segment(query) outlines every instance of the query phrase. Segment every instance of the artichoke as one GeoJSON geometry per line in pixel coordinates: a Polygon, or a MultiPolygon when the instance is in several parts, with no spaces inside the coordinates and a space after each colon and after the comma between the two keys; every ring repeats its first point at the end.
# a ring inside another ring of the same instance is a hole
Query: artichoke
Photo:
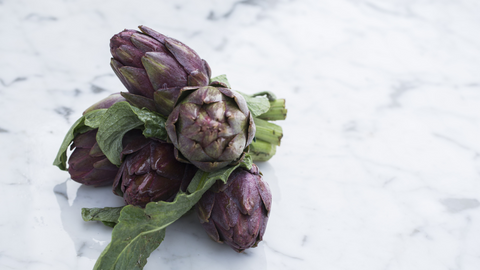
{"type": "MultiPolygon", "coordinates": [[[[118,170],[118,167],[112,164],[107,158],[101,150],[96,140],[96,136],[98,129],[94,129],[80,134],[76,134],[70,149],[74,150],[68,160],[69,167],[68,169],[71,179],[84,185],[103,186],[110,185],[112,184],[118,170]]],[[[83,114],[87,113],[94,110],[108,108],[118,102],[126,100],[118,93],[111,95],[88,108],[83,114]]]]}
{"type": "Polygon", "coordinates": [[[123,162],[115,178],[113,186],[113,191],[115,195],[123,196],[125,203],[142,207],[144,207],[147,203],[155,201],[172,201],[179,190],[185,191],[197,170],[194,166],[177,161],[174,156],[172,144],[153,139],[147,139],[139,132],[134,136],[130,136],[122,152],[122,158],[125,157],[123,162]]]}
{"type": "Polygon", "coordinates": [[[130,93],[147,97],[156,100],[162,110],[159,112],[167,116],[173,108],[173,104],[177,98],[181,88],[187,86],[204,86],[209,84],[211,73],[210,69],[206,61],[200,58],[196,52],[181,42],[163,35],[145,26],[139,26],[141,32],[134,30],[125,30],[113,36],[110,41],[110,49],[113,57],[111,60],[111,67],[130,93]]]}
{"type": "Polygon", "coordinates": [[[272,196],[267,183],[263,182],[261,174],[254,163],[251,170],[244,169],[239,167],[230,175],[226,184],[219,182],[215,183],[202,197],[196,205],[197,214],[204,228],[209,236],[215,241],[221,243],[225,243],[231,247],[237,252],[241,252],[250,247],[256,247],[258,243],[262,240],[266,227],[269,213],[271,208],[272,196]]]}
{"type": "Polygon", "coordinates": [[[207,86],[198,88],[193,87],[183,88],[181,98],[167,120],[165,125],[169,138],[175,146],[175,155],[181,162],[190,162],[205,172],[212,172],[240,160],[245,149],[253,140],[255,133],[255,125],[251,114],[243,97],[239,94],[229,89],[220,87],[207,86]]]}

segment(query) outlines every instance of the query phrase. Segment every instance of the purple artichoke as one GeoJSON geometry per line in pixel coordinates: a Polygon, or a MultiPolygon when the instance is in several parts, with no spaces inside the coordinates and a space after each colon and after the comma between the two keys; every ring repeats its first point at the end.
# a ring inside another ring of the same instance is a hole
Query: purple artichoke
{"type": "Polygon", "coordinates": [[[236,252],[241,252],[247,248],[254,247],[262,240],[266,227],[269,213],[271,208],[272,196],[267,183],[263,182],[262,178],[257,166],[253,163],[251,171],[243,168],[238,168],[230,175],[226,184],[219,182],[215,183],[210,190],[207,191],[196,205],[196,208],[199,219],[207,233],[213,240],[220,243],[224,242],[233,248],[236,252]]]}
{"type": "Polygon", "coordinates": [[[115,73],[125,86],[130,93],[147,97],[156,100],[160,108],[163,108],[162,114],[167,115],[173,108],[173,104],[177,98],[181,88],[187,86],[204,86],[209,84],[211,73],[210,69],[206,61],[200,58],[197,53],[187,46],[179,41],[165,36],[145,26],[138,26],[142,32],[134,30],[125,30],[113,36],[110,41],[110,47],[112,56],[111,65],[115,73]]]}
{"type": "Polygon", "coordinates": [[[194,166],[179,162],[175,159],[172,144],[152,139],[147,139],[139,132],[135,137],[133,136],[128,139],[122,153],[125,158],[115,179],[113,186],[113,191],[116,195],[123,196],[125,203],[145,207],[146,203],[157,201],[172,201],[179,190],[185,191],[197,170],[194,166]]]}
{"type": "MultiPolygon", "coordinates": [[[[94,129],[84,133],[76,135],[70,148],[71,150],[75,149],[68,160],[69,167],[68,170],[72,180],[85,185],[102,186],[111,185],[113,182],[119,168],[111,163],[100,149],[96,140],[96,136],[98,129],[94,129]]],[[[126,100],[118,93],[111,95],[88,108],[83,114],[87,113],[94,110],[108,108],[118,102],[126,100]]]]}
{"type": "Polygon", "coordinates": [[[197,88],[183,88],[182,96],[176,106],[167,119],[166,128],[169,138],[176,147],[175,154],[178,160],[192,163],[203,171],[210,172],[220,169],[241,159],[245,149],[252,141],[255,134],[255,125],[251,114],[243,97],[230,89],[219,87],[208,86],[197,88]]]}

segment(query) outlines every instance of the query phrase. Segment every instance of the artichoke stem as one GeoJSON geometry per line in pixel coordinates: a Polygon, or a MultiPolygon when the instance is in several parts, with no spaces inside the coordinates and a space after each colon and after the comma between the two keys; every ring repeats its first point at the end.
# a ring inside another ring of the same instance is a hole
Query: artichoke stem
{"type": "Polygon", "coordinates": [[[255,137],[258,140],[264,141],[275,145],[280,145],[281,139],[283,136],[283,131],[281,127],[280,126],[258,118],[254,118],[256,129],[255,137]]]}
{"type": "Polygon", "coordinates": [[[276,145],[260,140],[257,139],[257,140],[251,143],[250,145],[250,149],[249,153],[255,162],[259,161],[264,162],[262,161],[267,161],[276,154],[276,145]]]}
{"type": "Polygon", "coordinates": [[[285,99],[277,99],[273,101],[270,101],[270,106],[269,110],[265,113],[257,117],[264,120],[276,121],[277,120],[285,120],[287,115],[287,110],[285,107],[285,99]]]}

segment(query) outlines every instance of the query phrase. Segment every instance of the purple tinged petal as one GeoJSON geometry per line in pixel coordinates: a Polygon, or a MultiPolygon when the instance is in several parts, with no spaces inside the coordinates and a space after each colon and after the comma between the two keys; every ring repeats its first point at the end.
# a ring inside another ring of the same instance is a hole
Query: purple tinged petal
{"type": "Polygon", "coordinates": [[[165,88],[157,89],[154,93],[154,99],[156,103],[157,109],[157,111],[164,115],[169,115],[172,111],[174,108],[175,103],[180,93],[181,87],[172,87],[170,88],[165,88]]]}
{"type": "Polygon", "coordinates": [[[260,196],[258,193],[256,184],[257,180],[255,176],[244,170],[240,170],[237,174],[234,175],[233,180],[229,188],[225,192],[230,195],[239,207],[242,214],[247,215],[251,215],[254,210],[260,206],[261,200],[260,196]]]}
{"type": "Polygon", "coordinates": [[[133,174],[139,175],[144,174],[149,172],[150,168],[150,152],[147,146],[136,153],[133,157],[126,160],[127,166],[126,164],[126,169],[129,175],[135,175],[133,174]]]}
{"type": "Polygon", "coordinates": [[[176,127],[175,125],[178,120],[180,111],[180,106],[178,106],[174,108],[174,109],[167,119],[165,126],[166,128],[167,133],[171,142],[178,148],[178,136],[176,131],[176,127]]]}
{"type": "Polygon", "coordinates": [[[132,93],[148,97],[153,99],[154,90],[152,86],[145,70],[138,68],[125,66],[119,69],[119,70],[122,75],[127,82],[129,87],[126,88],[132,93]]]}
{"type": "Polygon", "coordinates": [[[178,106],[181,113],[178,123],[180,128],[182,129],[195,124],[196,121],[200,114],[200,106],[196,104],[192,103],[183,103],[185,104],[181,104],[178,106]]]}
{"type": "Polygon", "coordinates": [[[142,25],[138,27],[142,32],[148,35],[157,40],[163,44],[165,43],[165,40],[166,36],[162,35],[164,34],[159,33],[152,29],[142,25]]]}
{"type": "Polygon", "coordinates": [[[194,50],[177,40],[171,38],[165,37],[165,45],[167,48],[174,56],[177,60],[184,68],[188,72],[186,73],[190,74],[196,70],[197,70],[206,74],[207,72],[205,69],[203,61],[194,50]]]}
{"type": "Polygon", "coordinates": [[[183,69],[174,58],[167,54],[160,52],[147,52],[141,59],[142,62],[149,77],[154,89],[157,90],[162,88],[181,87],[187,85],[187,75],[183,69]]]}
{"type": "Polygon", "coordinates": [[[272,196],[268,183],[267,183],[263,181],[259,175],[260,178],[258,182],[257,180],[257,188],[264,205],[267,212],[267,217],[271,209],[272,200],[272,196]]]}
{"type": "Polygon", "coordinates": [[[206,61],[202,59],[204,66],[205,71],[206,69],[208,79],[212,78],[211,77],[211,69],[209,65],[206,61]]]}
{"type": "Polygon", "coordinates": [[[95,143],[91,148],[89,154],[90,156],[94,157],[98,157],[105,156],[101,149],[100,148],[97,142],[95,142],[95,143]]]}
{"type": "Polygon", "coordinates": [[[228,230],[236,224],[238,219],[239,213],[238,209],[234,202],[224,193],[217,193],[215,196],[215,201],[212,212],[211,217],[215,220],[217,225],[221,227],[225,230],[228,230]]]}
{"type": "Polygon", "coordinates": [[[218,159],[218,160],[223,161],[229,160],[231,161],[237,159],[242,153],[245,147],[246,138],[244,134],[240,133],[241,134],[238,134],[230,141],[222,154],[218,159]]]}
{"type": "Polygon", "coordinates": [[[136,88],[132,86],[120,71],[120,68],[124,67],[121,63],[113,58],[112,57],[110,64],[112,69],[116,75],[120,80],[125,87],[127,88],[130,93],[134,94],[141,95],[141,94],[136,88]]]}
{"type": "Polygon", "coordinates": [[[132,66],[138,68],[143,68],[141,61],[141,58],[143,55],[145,53],[132,46],[126,45],[122,45],[116,49],[115,58],[117,60],[121,63],[126,66],[132,66]]]}
{"type": "Polygon", "coordinates": [[[225,101],[221,101],[213,103],[204,106],[205,110],[210,118],[218,122],[224,121],[225,119],[225,113],[227,110],[225,101]]]}
{"type": "Polygon", "coordinates": [[[221,154],[223,153],[228,141],[225,138],[219,137],[218,138],[204,148],[204,150],[208,156],[209,156],[214,159],[218,160],[221,154]]]}
{"type": "Polygon", "coordinates": [[[203,99],[203,103],[206,104],[223,101],[225,100],[225,98],[219,90],[218,88],[212,87],[206,87],[206,94],[204,98],[203,99]]]}
{"type": "Polygon", "coordinates": [[[130,39],[131,37],[134,33],[138,33],[138,31],[134,30],[126,30],[114,35],[110,40],[110,47],[111,53],[114,58],[117,58],[116,52],[116,48],[120,48],[119,47],[124,45],[131,46],[132,44],[130,39]]]}
{"type": "Polygon", "coordinates": [[[188,85],[191,86],[205,86],[209,84],[209,77],[204,73],[200,72],[197,70],[195,70],[188,75],[188,85]]]}
{"type": "Polygon", "coordinates": [[[219,243],[223,243],[224,242],[220,240],[220,237],[218,232],[217,227],[214,221],[212,220],[211,220],[208,222],[202,223],[203,227],[207,233],[208,236],[214,241],[219,243]]]}
{"type": "Polygon", "coordinates": [[[168,51],[162,43],[151,37],[140,33],[135,33],[133,34],[132,34],[130,39],[132,43],[135,47],[143,52],[149,52],[154,51],[167,53],[168,51]]]}
{"type": "Polygon", "coordinates": [[[157,174],[170,179],[183,179],[183,175],[185,174],[186,164],[177,162],[174,156],[174,149],[173,145],[164,143],[151,143],[151,156],[153,161],[151,164],[151,169],[157,172],[157,174]]]}
{"type": "Polygon", "coordinates": [[[181,134],[179,134],[178,137],[179,141],[178,142],[178,147],[177,147],[183,155],[190,157],[191,160],[199,161],[204,162],[210,162],[214,161],[211,157],[206,154],[200,144],[192,140],[181,134]]]}
{"type": "Polygon", "coordinates": [[[196,207],[197,213],[201,223],[209,222],[210,216],[214,206],[215,198],[214,193],[210,191],[206,191],[202,196],[202,198],[196,205],[196,207]]]}

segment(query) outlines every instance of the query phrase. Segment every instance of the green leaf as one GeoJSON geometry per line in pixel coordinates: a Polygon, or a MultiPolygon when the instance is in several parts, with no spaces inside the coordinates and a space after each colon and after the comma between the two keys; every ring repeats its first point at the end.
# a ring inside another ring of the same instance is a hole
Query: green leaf
{"type": "Polygon", "coordinates": [[[124,135],[129,131],[142,125],[143,124],[135,113],[133,112],[129,103],[124,101],[125,102],[119,102],[111,106],[104,115],[99,127],[96,138],[99,146],[110,162],[116,165],[121,165],[120,154],[123,148],[122,141],[124,135]]]}
{"type": "Polygon", "coordinates": [[[270,103],[268,98],[264,96],[253,96],[237,91],[236,91],[244,97],[247,103],[247,105],[253,117],[256,117],[265,113],[269,110],[270,107],[270,103]]]}
{"type": "Polygon", "coordinates": [[[99,123],[103,115],[106,111],[106,109],[98,109],[100,110],[95,110],[88,113],[80,117],[71,127],[67,133],[61,145],[53,164],[58,167],[62,170],[67,170],[66,161],[67,163],[67,155],[66,153],[70,144],[71,144],[76,135],[86,132],[90,130],[98,128],[99,123]]]}
{"type": "Polygon", "coordinates": [[[228,87],[230,89],[231,89],[231,85],[229,83],[227,78],[225,74],[224,74],[217,76],[211,79],[210,82],[218,81],[219,82],[225,83],[228,87]]]}
{"type": "Polygon", "coordinates": [[[138,117],[144,124],[144,128],[143,135],[148,138],[148,137],[152,137],[160,139],[166,141],[168,136],[166,131],[165,126],[166,119],[161,116],[160,114],[150,111],[146,109],[139,109],[135,107],[132,107],[132,110],[136,113],[138,117]]]}
{"type": "Polygon", "coordinates": [[[100,221],[106,225],[112,227],[114,227],[118,222],[118,218],[119,220],[120,213],[124,206],[120,206],[122,207],[116,207],[94,208],[82,208],[82,217],[84,221],[100,221]]]}
{"type": "Polygon", "coordinates": [[[167,140],[167,134],[165,128],[165,119],[157,113],[144,109],[139,109],[125,101],[116,103],[108,109],[104,115],[100,124],[96,139],[102,152],[103,152],[112,164],[121,165],[120,154],[123,148],[122,141],[125,134],[132,129],[140,127],[143,125],[144,128],[143,133],[145,137],[153,137],[164,140],[167,140]]]}
{"type": "Polygon", "coordinates": [[[174,222],[182,216],[192,208],[206,191],[218,180],[225,183],[232,172],[239,166],[252,166],[242,162],[241,164],[214,172],[208,173],[199,170],[194,177],[187,189],[187,193],[179,193],[173,202],[152,202],[147,204],[145,209],[129,205],[124,207],[120,214],[119,222],[113,229],[111,242],[102,253],[96,263],[94,268],[95,270],[106,269],[142,269],[151,252],[159,246],[163,239],[166,227],[174,222]]]}
{"type": "Polygon", "coordinates": [[[103,117],[107,110],[108,109],[99,109],[92,111],[84,115],[85,119],[85,125],[90,127],[94,129],[97,129],[100,125],[103,117]]]}

